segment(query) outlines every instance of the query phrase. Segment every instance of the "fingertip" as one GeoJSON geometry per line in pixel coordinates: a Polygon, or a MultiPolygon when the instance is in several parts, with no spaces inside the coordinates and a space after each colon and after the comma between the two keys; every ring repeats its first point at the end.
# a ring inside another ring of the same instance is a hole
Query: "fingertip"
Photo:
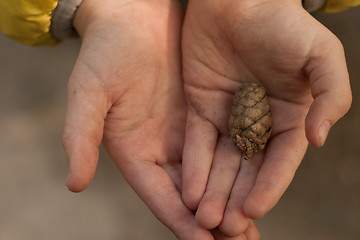
{"type": "Polygon", "coordinates": [[[330,122],[325,120],[323,123],[319,124],[307,124],[306,129],[306,137],[308,141],[312,146],[317,147],[321,147],[324,145],[328,135],[331,126],[330,122]]]}
{"type": "Polygon", "coordinates": [[[212,232],[216,240],[220,239],[223,240],[255,240],[253,239],[248,239],[243,232],[238,235],[228,235],[217,228],[217,229],[212,230],[212,232]]]}
{"type": "Polygon", "coordinates": [[[255,225],[253,221],[250,221],[248,228],[245,232],[246,239],[251,240],[260,240],[260,233],[256,226],[255,225]]]}
{"type": "Polygon", "coordinates": [[[84,191],[90,184],[94,178],[97,166],[99,151],[98,153],[98,149],[93,149],[92,151],[84,149],[81,147],[76,147],[76,144],[73,144],[74,148],[66,148],[67,156],[69,164],[68,176],[67,177],[66,184],[69,190],[76,193],[84,191]]]}
{"type": "Polygon", "coordinates": [[[72,182],[67,182],[66,184],[69,191],[73,192],[74,193],[79,193],[83,191],[88,187],[86,186],[81,186],[77,185],[72,182]]]}
{"type": "Polygon", "coordinates": [[[93,179],[95,175],[96,170],[98,161],[99,153],[98,145],[94,144],[90,141],[86,141],[84,137],[79,140],[79,138],[70,137],[63,141],[64,149],[66,153],[69,166],[68,174],[66,184],[69,190],[76,193],[83,191],[89,186],[93,179]]]}
{"type": "Polygon", "coordinates": [[[217,227],[221,222],[223,218],[223,213],[222,206],[216,206],[216,203],[212,202],[201,202],[195,216],[196,219],[201,226],[207,229],[213,229],[217,227]]]}
{"type": "Polygon", "coordinates": [[[331,125],[329,121],[324,121],[320,126],[318,130],[318,137],[319,135],[318,140],[319,138],[318,142],[318,146],[323,146],[325,142],[328,135],[329,131],[331,127],[331,125]]]}
{"type": "Polygon", "coordinates": [[[185,188],[184,183],[183,186],[182,199],[186,207],[190,209],[191,211],[195,211],[198,207],[204,192],[203,190],[199,191],[193,190],[189,188],[185,188]],[[189,189],[190,190],[185,190],[185,189],[189,189]]]}
{"type": "Polygon", "coordinates": [[[67,187],[71,192],[78,193],[83,191],[88,188],[94,177],[96,170],[96,166],[92,167],[88,166],[84,168],[74,167],[70,165],[69,171],[66,183],[67,187]]]}
{"type": "Polygon", "coordinates": [[[305,121],[306,129],[306,136],[310,144],[317,147],[321,147],[325,142],[329,131],[332,126],[350,110],[352,99],[351,90],[342,90],[341,92],[329,93],[325,93],[316,97],[310,108],[307,116],[305,121]]]}
{"type": "Polygon", "coordinates": [[[244,211],[245,215],[252,219],[257,220],[263,217],[272,207],[268,207],[263,201],[259,200],[259,198],[253,195],[255,195],[256,194],[252,194],[245,200],[244,205],[244,211]]]}
{"type": "Polygon", "coordinates": [[[92,180],[92,177],[84,178],[81,179],[79,178],[72,177],[71,174],[69,174],[66,183],[66,185],[69,191],[76,193],[82,192],[83,191],[88,188],[92,180]]]}
{"type": "Polygon", "coordinates": [[[234,211],[230,211],[228,210],[225,214],[224,218],[219,227],[221,231],[222,232],[227,236],[237,236],[243,233],[247,228],[249,224],[249,217],[245,216],[243,212],[234,211]]]}

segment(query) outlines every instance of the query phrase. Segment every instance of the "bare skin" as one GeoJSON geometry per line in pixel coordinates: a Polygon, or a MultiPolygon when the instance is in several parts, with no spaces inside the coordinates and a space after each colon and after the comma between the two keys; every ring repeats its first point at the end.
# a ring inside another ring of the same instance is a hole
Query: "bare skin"
{"type": "Polygon", "coordinates": [[[181,69],[180,35],[183,16],[183,9],[176,0],[134,0],[122,1],[106,0],[102,1],[92,0],[84,0],[76,13],[74,25],[83,40],[80,52],[69,81],[68,90],[68,105],[63,140],[69,163],[69,173],[67,185],[71,191],[79,192],[88,187],[95,173],[98,159],[98,147],[102,140],[114,162],[128,182],[159,219],[181,240],[226,240],[257,239],[258,232],[254,224],[249,225],[244,234],[230,239],[217,230],[211,231],[200,226],[191,210],[186,207],[181,198],[182,170],[181,166],[187,110],[183,88],[181,69]]]}
{"type": "Polygon", "coordinates": [[[318,22],[302,8],[301,1],[267,0],[220,1],[214,0],[190,0],[184,23],[182,44],[185,90],[189,107],[183,159],[183,200],[190,209],[197,209],[196,217],[202,227],[209,229],[219,227],[225,234],[233,236],[241,235],[249,225],[251,219],[259,219],[276,204],[290,183],[305,153],[308,143],[318,147],[324,144],[329,130],[349,109],[351,102],[351,92],[343,49],[339,40],[327,29],[318,22]],[[252,161],[240,162],[240,154],[233,145],[229,136],[227,125],[230,112],[231,100],[235,90],[244,82],[255,81],[262,83],[267,90],[273,119],[273,132],[267,148],[253,156],[252,161]]]}

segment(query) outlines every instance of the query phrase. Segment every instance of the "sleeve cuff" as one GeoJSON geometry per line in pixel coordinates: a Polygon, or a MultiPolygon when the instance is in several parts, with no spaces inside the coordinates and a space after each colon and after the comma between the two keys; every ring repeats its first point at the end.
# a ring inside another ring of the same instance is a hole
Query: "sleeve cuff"
{"type": "Polygon", "coordinates": [[[308,11],[309,12],[314,12],[319,10],[326,4],[326,0],[302,0],[302,2],[304,9],[308,11]]]}
{"type": "Polygon", "coordinates": [[[52,14],[51,25],[51,26],[50,30],[53,37],[59,40],[64,40],[64,39],[77,37],[78,35],[76,31],[73,26],[73,20],[77,9],[80,5],[82,1],[83,0],[59,0],[57,7],[54,10],[52,14]]]}

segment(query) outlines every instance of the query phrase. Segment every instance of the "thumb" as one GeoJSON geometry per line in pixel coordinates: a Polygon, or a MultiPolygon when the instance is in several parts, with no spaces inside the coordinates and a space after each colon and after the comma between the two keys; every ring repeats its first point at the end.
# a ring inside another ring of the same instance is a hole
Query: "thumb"
{"type": "Polygon", "coordinates": [[[343,48],[341,42],[335,37],[326,40],[327,50],[321,49],[319,54],[313,56],[305,70],[309,78],[311,88],[311,92],[314,100],[310,108],[305,122],[306,128],[306,135],[310,144],[319,147],[323,145],[330,129],[335,123],[338,120],[346,114],[350,107],[352,99],[348,73],[343,48]]]}
{"type": "Polygon", "coordinates": [[[103,137],[104,120],[107,113],[105,95],[101,90],[102,89],[96,80],[92,81],[93,77],[90,72],[78,71],[76,65],[70,79],[68,89],[68,102],[63,137],[63,144],[69,163],[69,172],[67,182],[68,189],[74,192],[80,192],[87,188],[91,182],[95,174],[99,153],[99,146],[103,137]],[[87,83],[81,83],[84,79],[87,83]]]}

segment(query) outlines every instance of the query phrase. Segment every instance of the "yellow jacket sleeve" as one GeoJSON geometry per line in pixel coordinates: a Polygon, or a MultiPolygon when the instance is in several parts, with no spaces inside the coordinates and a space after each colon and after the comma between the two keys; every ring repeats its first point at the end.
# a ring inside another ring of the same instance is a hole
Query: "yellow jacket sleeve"
{"type": "Polygon", "coordinates": [[[50,34],[51,16],[52,12],[56,7],[58,3],[58,0],[0,0],[0,29],[8,36],[22,43],[33,45],[49,45],[54,44],[58,41],[50,34]]]}
{"type": "Polygon", "coordinates": [[[344,10],[348,8],[360,5],[360,0],[327,0],[327,1],[325,5],[322,10],[326,12],[336,12],[344,10]]]}

